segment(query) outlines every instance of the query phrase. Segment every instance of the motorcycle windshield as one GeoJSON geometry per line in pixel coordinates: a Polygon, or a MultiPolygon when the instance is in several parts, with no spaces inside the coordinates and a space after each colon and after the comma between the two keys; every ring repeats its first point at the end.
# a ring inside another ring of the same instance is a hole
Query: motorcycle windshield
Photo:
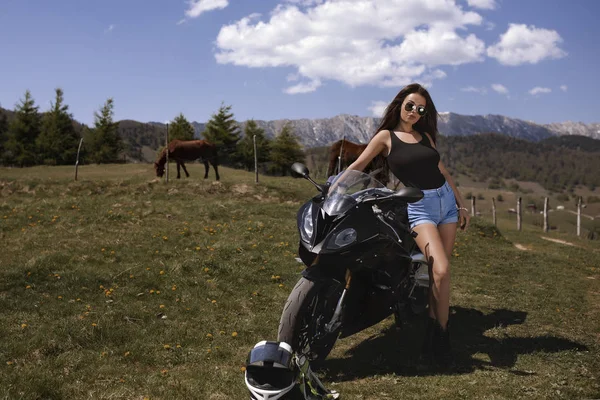
{"type": "Polygon", "coordinates": [[[333,178],[330,188],[322,207],[323,211],[331,216],[341,215],[346,212],[357,204],[361,196],[371,189],[385,189],[385,186],[370,175],[360,171],[352,170],[345,170],[333,178]]]}

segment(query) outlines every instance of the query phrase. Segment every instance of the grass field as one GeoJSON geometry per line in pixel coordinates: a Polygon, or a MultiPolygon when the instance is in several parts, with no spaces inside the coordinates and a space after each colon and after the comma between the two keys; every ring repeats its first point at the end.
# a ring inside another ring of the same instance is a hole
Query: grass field
{"type": "MultiPolygon", "coordinates": [[[[294,260],[297,248],[295,211],[314,191],[307,181],[261,176],[257,186],[251,173],[222,168],[222,183],[202,179],[203,167],[195,163],[188,168],[192,177],[167,184],[154,178],[151,164],[81,166],[78,183],[73,181],[73,167],[39,167],[27,169],[0,169],[0,309],[0,399],[246,399],[242,370],[248,350],[261,339],[275,339],[281,309],[302,268],[294,260]]],[[[340,391],[344,399],[493,399],[600,398],[600,242],[577,237],[565,231],[542,234],[538,226],[527,225],[518,233],[509,219],[499,219],[499,231],[485,219],[475,219],[470,230],[458,234],[452,264],[452,338],[457,359],[456,369],[442,374],[417,363],[422,327],[416,324],[397,333],[391,319],[338,343],[320,374],[326,384],[340,391]],[[565,245],[545,240],[542,236],[572,243],[565,245]]]]}

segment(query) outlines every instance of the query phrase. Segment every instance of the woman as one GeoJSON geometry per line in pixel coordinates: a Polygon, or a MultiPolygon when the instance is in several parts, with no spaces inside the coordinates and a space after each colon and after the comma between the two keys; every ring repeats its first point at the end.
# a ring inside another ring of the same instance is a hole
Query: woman
{"type": "Polygon", "coordinates": [[[458,221],[463,230],[467,228],[470,219],[461,196],[451,176],[441,161],[436,147],[437,125],[437,111],[427,90],[418,84],[410,84],[401,90],[387,108],[377,131],[361,155],[348,169],[362,171],[374,157],[381,154],[387,157],[387,165],[394,175],[406,186],[420,188],[424,193],[424,198],[418,202],[407,205],[410,226],[418,235],[415,240],[418,246],[429,261],[430,269],[430,278],[429,321],[423,350],[428,357],[434,356],[435,361],[443,365],[448,365],[451,361],[448,325],[450,285],[450,266],[449,262],[456,236],[458,221]]]}

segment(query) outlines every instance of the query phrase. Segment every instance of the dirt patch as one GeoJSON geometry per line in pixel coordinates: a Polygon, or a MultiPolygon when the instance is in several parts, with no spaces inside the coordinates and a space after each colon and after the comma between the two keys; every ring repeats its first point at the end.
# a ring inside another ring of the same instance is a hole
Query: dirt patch
{"type": "Polygon", "coordinates": [[[214,181],[206,188],[206,192],[212,194],[222,193],[226,193],[227,192],[227,188],[222,183],[218,181],[214,181]]]}
{"type": "Polygon", "coordinates": [[[521,244],[517,243],[514,244],[514,245],[517,249],[525,251],[528,251],[532,249],[528,248],[521,244]]]}
{"type": "Polygon", "coordinates": [[[231,187],[231,191],[235,194],[237,195],[241,195],[253,192],[254,190],[253,188],[246,184],[236,184],[231,187]]]}
{"type": "Polygon", "coordinates": [[[577,247],[575,244],[559,239],[550,238],[548,237],[542,237],[544,236],[540,237],[545,240],[547,240],[553,242],[577,247]]]}

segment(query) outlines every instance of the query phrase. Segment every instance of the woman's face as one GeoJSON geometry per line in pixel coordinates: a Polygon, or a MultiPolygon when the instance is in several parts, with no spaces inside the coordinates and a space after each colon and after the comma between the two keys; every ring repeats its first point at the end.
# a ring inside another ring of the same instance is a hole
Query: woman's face
{"type": "Polygon", "coordinates": [[[423,96],[418,93],[410,93],[404,100],[401,106],[401,120],[411,124],[415,124],[421,117],[418,112],[419,109],[426,110],[426,100],[423,96]],[[409,109],[407,112],[407,103],[409,109]],[[412,110],[410,105],[413,105],[412,110]]]}

